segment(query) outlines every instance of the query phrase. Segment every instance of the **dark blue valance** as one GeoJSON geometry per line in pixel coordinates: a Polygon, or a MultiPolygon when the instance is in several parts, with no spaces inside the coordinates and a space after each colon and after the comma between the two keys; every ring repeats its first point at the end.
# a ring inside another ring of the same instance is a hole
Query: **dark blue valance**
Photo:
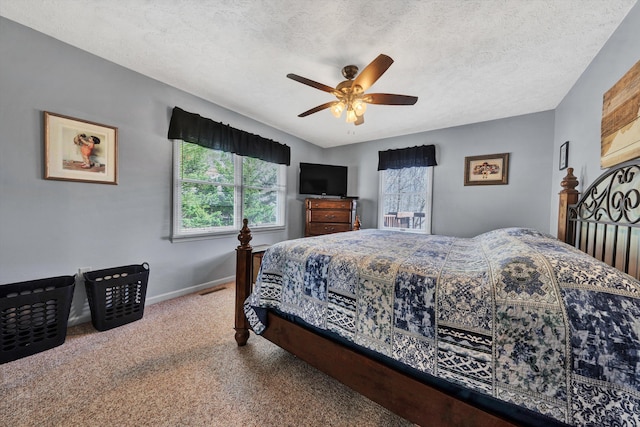
{"type": "Polygon", "coordinates": [[[435,155],[435,145],[424,145],[422,146],[418,146],[400,149],[396,149],[383,151],[379,151],[379,159],[378,170],[395,169],[399,169],[413,167],[424,167],[437,165],[435,155]]]}
{"type": "Polygon", "coordinates": [[[168,133],[168,139],[178,139],[212,149],[235,153],[241,156],[246,156],[256,158],[273,163],[290,165],[290,147],[260,136],[246,132],[201,116],[197,114],[184,111],[178,107],[174,107],[168,133]]]}

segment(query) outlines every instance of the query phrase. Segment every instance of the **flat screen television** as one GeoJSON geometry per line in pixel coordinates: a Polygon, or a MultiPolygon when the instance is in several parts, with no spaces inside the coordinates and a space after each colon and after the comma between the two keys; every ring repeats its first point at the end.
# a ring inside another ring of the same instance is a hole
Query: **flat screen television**
{"type": "Polygon", "coordinates": [[[347,185],[348,167],[319,164],[305,163],[300,163],[299,188],[299,193],[309,195],[346,196],[347,192],[347,185]]]}

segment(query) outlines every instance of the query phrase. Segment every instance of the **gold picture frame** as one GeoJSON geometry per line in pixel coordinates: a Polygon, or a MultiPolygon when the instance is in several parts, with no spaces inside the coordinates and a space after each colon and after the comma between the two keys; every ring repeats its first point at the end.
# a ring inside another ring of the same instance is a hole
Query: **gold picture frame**
{"type": "Polygon", "coordinates": [[[508,184],[508,175],[509,153],[502,153],[498,154],[473,156],[465,156],[464,186],[476,185],[504,185],[508,184]]]}
{"type": "Polygon", "coordinates": [[[117,185],[118,128],[44,111],[44,143],[45,147],[44,174],[44,179],[110,184],[117,185]]]}

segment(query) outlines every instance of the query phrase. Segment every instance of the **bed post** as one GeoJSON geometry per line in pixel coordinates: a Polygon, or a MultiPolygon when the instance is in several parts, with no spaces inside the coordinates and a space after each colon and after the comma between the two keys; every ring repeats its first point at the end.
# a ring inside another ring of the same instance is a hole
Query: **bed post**
{"type": "Polygon", "coordinates": [[[575,188],[578,184],[578,180],[573,174],[573,168],[569,167],[567,170],[567,174],[563,179],[561,183],[563,190],[560,191],[559,196],[558,232],[557,234],[557,238],[562,241],[573,245],[575,240],[575,224],[569,220],[569,206],[577,203],[578,199],[579,193],[575,188]]]}
{"type": "Polygon", "coordinates": [[[239,346],[245,346],[249,337],[249,325],[243,310],[244,303],[250,294],[251,290],[252,272],[252,248],[249,243],[252,238],[250,229],[248,227],[248,218],[243,219],[243,226],[238,236],[240,244],[236,249],[236,288],[235,311],[235,340],[239,346]]]}

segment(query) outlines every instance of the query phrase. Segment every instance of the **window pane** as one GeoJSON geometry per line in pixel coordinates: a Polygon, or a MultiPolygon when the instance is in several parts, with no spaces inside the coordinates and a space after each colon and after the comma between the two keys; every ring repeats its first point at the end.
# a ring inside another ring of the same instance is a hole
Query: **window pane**
{"type": "Polygon", "coordinates": [[[182,142],[182,166],[181,170],[183,179],[187,179],[228,184],[233,184],[234,177],[233,154],[216,150],[209,149],[192,143],[182,142]]]}
{"type": "Polygon", "coordinates": [[[285,217],[284,204],[286,188],[284,181],[286,177],[284,165],[273,164],[261,160],[237,156],[233,154],[209,149],[181,141],[174,141],[174,197],[173,238],[179,238],[229,232],[242,226],[242,218],[248,218],[251,227],[283,227],[285,217]]]}
{"type": "Polygon", "coordinates": [[[391,169],[383,171],[384,177],[384,185],[383,189],[384,193],[397,193],[398,191],[399,185],[401,178],[402,169],[391,169]]]}
{"type": "Polygon", "coordinates": [[[278,191],[274,190],[244,189],[244,201],[243,212],[245,217],[249,219],[249,224],[256,225],[278,224],[278,220],[277,216],[278,210],[278,191]]]}
{"type": "Polygon", "coordinates": [[[243,185],[258,187],[275,187],[278,183],[278,176],[279,166],[280,165],[249,157],[243,157],[243,185]]]}
{"type": "Polygon", "coordinates": [[[408,193],[404,194],[400,194],[398,198],[398,212],[424,212],[426,199],[425,194],[415,193],[408,193]]]}
{"type": "Polygon", "coordinates": [[[425,168],[414,167],[399,170],[402,172],[400,180],[400,184],[402,189],[401,192],[426,192],[425,181],[425,168]]]}
{"type": "Polygon", "coordinates": [[[427,210],[431,208],[428,205],[429,181],[427,177],[428,168],[406,168],[402,169],[382,171],[382,195],[382,216],[381,221],[382,227],[424,230],[426,226],[427,210]]]}
{"type": "Polygon", "coordinates": [[[183,182],[181,194],[182,222],[181,229],[186,230],[214,227],[226,227],[234,225],[234,188],[229,186],[205,184],[189,183],[183,182]]]}

